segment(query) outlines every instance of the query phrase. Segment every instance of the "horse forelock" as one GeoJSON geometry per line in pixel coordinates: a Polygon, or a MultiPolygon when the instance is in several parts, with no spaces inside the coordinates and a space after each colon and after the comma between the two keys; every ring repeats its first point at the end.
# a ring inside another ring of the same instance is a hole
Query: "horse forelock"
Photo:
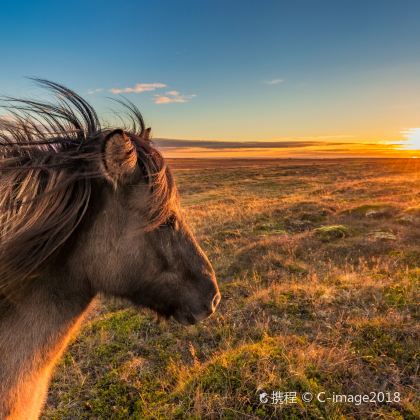
{"type": "MultiPolygon", "coordinates": [[[[81,222],[90,203],[95,182],[104,177],[97,162],[102,158],[102,142],[110,127],[102,128],[95,110],[82,98],[72,91],[58,84],[44,80],[36,80],[42,85],[52,90],[57,99],[55,103],[5,98],[5,107],[13,117],[0,119],[0,293],[12,293],[28,279],[35,275],[43,263],[66,242],[81,222]]],[[[132,127],[124,128],[136,147],[139,166],[151,192],[144,224],[145,229],[151,229],[166,221],[176,197],[176,190],[171,174],[161,154],[145,136],[145,126],[140,112],[132,103],[119,101],[129,110],[132,127]]]]}

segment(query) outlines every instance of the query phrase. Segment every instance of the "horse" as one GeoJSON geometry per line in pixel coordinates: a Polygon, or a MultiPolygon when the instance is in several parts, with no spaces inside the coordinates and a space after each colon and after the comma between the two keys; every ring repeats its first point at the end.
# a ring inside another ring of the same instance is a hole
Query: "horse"
{"type": "Polygon", "coordinates": [[[116,127],[102,123],[93,107],[83,98],[63,85],[43,79],[34,80],[53,94],[54,100],[48,101],[3,97],[3,106],[10,114],[0,120],[0,419],[37,419],[43,407],[53,369],[71,338],[76,333],[98,294],[123,298],[139,308],[149,308],[163,318],[170,318],[187,325],[202,321],[214,312],[221,298],[214,270],[183,217],[175,181],[166,161],[153,144],[140,112],[134,104],[126,99],[117,100],[126,110],[130,118],[130,126],[116,127]]]}

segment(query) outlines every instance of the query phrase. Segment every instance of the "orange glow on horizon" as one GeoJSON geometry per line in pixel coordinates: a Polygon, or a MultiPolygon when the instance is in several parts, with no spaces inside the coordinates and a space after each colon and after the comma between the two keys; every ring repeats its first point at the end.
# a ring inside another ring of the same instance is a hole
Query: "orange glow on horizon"
{"type": "Polygon", "coordinates": [[[344,143],[339,145],[336,143],[332,145],[319,145],[300,147],[270,148],[220,148],[186,147],[162,148],[161,150],[165,157],[174,158],[364,158],[417,158],[420,154],[420,147],[412,148],[406,148],[398,144],[370,144],[356,143],[348,144],[344,143]]]}

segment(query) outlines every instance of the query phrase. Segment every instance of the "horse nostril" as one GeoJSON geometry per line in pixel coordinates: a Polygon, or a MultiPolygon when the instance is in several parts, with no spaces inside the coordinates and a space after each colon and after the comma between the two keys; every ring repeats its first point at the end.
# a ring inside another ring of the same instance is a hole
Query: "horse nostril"
{"type": "Polygon", "coordinates": [[[212,307],[212,312],[214,312],[218,305],[221,299],[221,296],[219,292],[217,292],[217,294],[213,297],[212,304],[211,309],[212,307]]]}

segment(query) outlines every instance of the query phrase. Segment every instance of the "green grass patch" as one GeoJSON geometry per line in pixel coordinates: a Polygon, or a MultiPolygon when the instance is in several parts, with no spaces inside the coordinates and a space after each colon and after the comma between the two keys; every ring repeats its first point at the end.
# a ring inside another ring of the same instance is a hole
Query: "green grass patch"
{"type": "Polygon", "coordinates": [[[380,218],[388,218],[393,216],[397,212],[397,208],[391,205],[385,204],[363,204],[363,205],[352,208],[345,211],[344,213],[349,215],[361,217],[380,218]]]}
{"type": "Polygon", "coordinates": [[[343,238],[350,236],[351,232],[350,228],[344,225],[332,225],[328,226],[324,226],[314,229],[314,236],[324,242],[328,242],[343,238]]]}

